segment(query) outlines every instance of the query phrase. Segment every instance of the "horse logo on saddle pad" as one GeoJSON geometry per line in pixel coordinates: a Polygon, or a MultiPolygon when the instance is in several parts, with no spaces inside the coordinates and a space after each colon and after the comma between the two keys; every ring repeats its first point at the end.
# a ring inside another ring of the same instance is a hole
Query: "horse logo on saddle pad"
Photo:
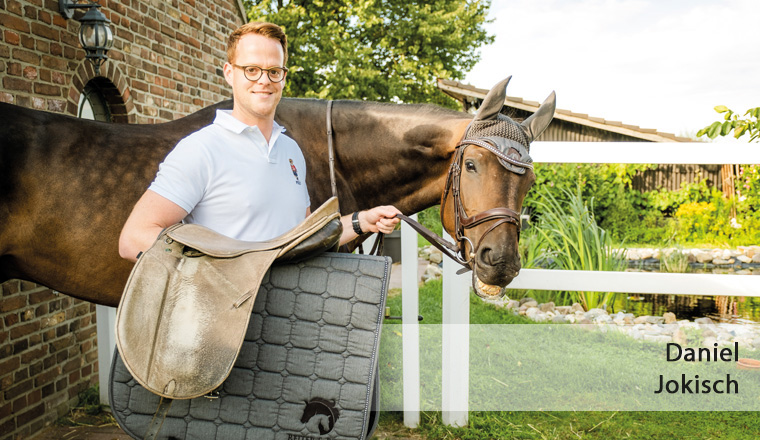
{"type": "Polygon", "coordinates": [[[335,423],[339,417],[339,411],[335,406],[335,402],[320,398],[314,398],[307,402],[301,420],[302,423],[306,424],[308,429],[312,431],[313,420],[317,421],[317,425],[320,435],[324,435],[330,432],[334,427],[335,423]]]}

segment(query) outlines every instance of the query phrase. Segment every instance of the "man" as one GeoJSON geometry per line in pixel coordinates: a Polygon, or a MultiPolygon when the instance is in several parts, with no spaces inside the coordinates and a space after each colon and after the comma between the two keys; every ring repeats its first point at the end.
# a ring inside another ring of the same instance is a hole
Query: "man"
{"type": "MultiPolygon", "coordinates": [[[[282,133],[284,129],[274,121],[276,108],[281,98],[287,71],[287,38],[280,27],[270,23],[253,22],[243,25],[230,35],[223,75],[233,91],[234,102],[232,111],[218,110],[214,123],[183,139],[165,159],[153,183],[138,201],[123,228],[119,243],[119,253],[124,258],[135,262],[139,253],[148,249],[163,229],[181,221],[200,224],[225,235],[246,241],[261,241],[273,238],[291,229],[310,214],[310,202],[305,183],[306,167],[302,152],[294,141],[282,133]]],[[[344,244],[357,236],[357,232],[377,232],[390,233],[399,220],[393,217],[399,212],[394,206],[382,206],[342,217],[343,233],[340,242],[344,244]]]]}

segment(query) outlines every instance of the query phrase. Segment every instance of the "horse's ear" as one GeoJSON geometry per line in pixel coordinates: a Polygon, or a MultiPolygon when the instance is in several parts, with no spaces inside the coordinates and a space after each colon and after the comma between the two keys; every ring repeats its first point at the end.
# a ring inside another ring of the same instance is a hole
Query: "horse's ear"
{"type": "Polygon", "coordinates": [[[490,90],[480,106],[476,115],[474,118],[475,121],[482,120],[496,119],[503,105],[506,98],[506,87],[511,79],[511,75],[497,84],[490,90]]]}
{"type": "Polygon", "coordinates": [[[521,123],[529,139],[528,140],[529,143],[536,139],[548,126],[552,120],[555,112],[556,104],[556,95],[554,90],[541,105],[537,111],[521,123]]]}

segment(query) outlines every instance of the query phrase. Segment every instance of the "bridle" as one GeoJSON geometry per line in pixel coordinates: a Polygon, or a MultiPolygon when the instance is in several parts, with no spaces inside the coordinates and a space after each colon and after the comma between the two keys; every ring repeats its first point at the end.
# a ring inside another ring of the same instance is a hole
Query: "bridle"
{"type": "Polygon", "coordinates": [[[469,145],[473,145],[483,148],[510,164],[523,168],[532,168],[532,164],[511,158],[487,141],[478,139],[465,139],[457,144],[454,158],[448,172],[445,189],[441,201],[441,216],[445,211],[446,201],[450,192],[452,194],[454,206],[454,226],[457,252],[454,258],[460,264],[472,269],[472,262],[485,237],[499,226],[506,223],[512,224],[517,228],[518,236],[520,231],[520,214],[515,210],[505,207],[497,207],[468,216],[461,194],[460,185],[460,180],[465,151],[469,145]],[[465,235],[465,231],[478,225],[492,221],[494,222],[479,239],[476,245],[465,235]],[[470,246],[470,253],[466,254],[466,241],[470,246]]]}
{"type": "MultiPolygon", "coordinates": [[[[494,154],[502,161],[522,169],[533,169],[532,163],[519,160],[510,157],[495,146],[488,138],[478,139],[469,139],[465,138],[455,146],[455,155],[449,168],[444,191],[441,201],[441,217],[443,217],[447,196],[451,192],[454,200],[455,237],[456,243],[451,243],[431,231],[416,221],[402,214],[396,216],[404,221],[444,254],[469,270],[473,270],[473,260],[485,236],[504,223],[509,223],[516,226],[519,238],[520,226],[520,214],[515,210],[505,207],[494,208],[469,216],[462,200],[460,188],[460,181],[464,152],[468,146],[473,145],[483,148],[494,154]],[[464,233],[468,229],[490,221],[494,221],[490,228],[480,237],[476,246],[472,242],[464,233]],[[466,241],[470,246],[470,253],[466,255],[466,241]]],[[[337,197],[334,166],[334,149],[331,111],[333,103],[330,99],[327,104],[326,124],[328,144],[328,159],[332,193],[337,197]]],[[[382,244],[378,245],[382,235],[380,233],[371,253],[376,249],[382,249],[382,244]]]]}

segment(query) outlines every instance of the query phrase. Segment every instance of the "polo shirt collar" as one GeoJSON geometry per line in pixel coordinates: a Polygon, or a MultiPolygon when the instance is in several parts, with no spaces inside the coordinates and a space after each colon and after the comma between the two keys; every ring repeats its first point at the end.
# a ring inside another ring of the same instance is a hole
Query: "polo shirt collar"
{"type": "MultiPolygon", "coordinates": [[[[232,110],[217,110],[214,124],[234,133],[239,134],[243,133],[249,126],[231,115],[232,110]]],[[[275,121],[273,121],[273,129],[270,143],[273,144],[279,134],[285,131],[285,128],[281,126],[275,121]]],[[[258,126],[254,128],[258,131],[258,126]]]]}

